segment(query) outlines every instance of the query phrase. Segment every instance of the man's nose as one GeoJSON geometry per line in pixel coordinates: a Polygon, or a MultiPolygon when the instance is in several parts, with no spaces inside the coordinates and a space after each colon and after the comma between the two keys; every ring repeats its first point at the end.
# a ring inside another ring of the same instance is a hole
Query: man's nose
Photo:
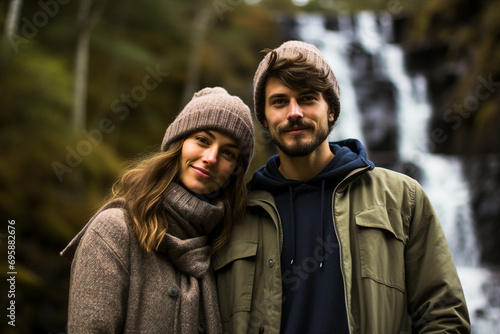
{"type": "Polygon", "coordinates": [[[296,99],[292,98],[289,103],[289,111],[287,117],[290,120],[295,120],[301,118],[303,118],[303,114],[301,106],[298,104],[296,99]]]}

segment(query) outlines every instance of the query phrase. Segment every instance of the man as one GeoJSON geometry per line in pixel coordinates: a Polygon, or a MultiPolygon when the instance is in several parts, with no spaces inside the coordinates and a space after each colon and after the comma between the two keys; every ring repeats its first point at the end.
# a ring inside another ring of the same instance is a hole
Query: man
{"type": "Polygon", "coordinates": [[[442,230],[427,196],[416,181],[402,174],[374,167],[361,143],[353,139],[329,144],[327,137],[340,113],[339,88],[333,72],[317,48],[304,42],[289,41],[267,54],[259,66],[254,78],[254,100],[256,116],[277,146],[279,154],[271,158],[264,167],[256,171],[249,185],[251,191],[245,216],[234,225],[229,243],[213,256],[213,266],[216,271],[221,315],[225,333],[368,333],[372,334],[429,333],[470,333],[468,313],[461,285],[442,230]]]}

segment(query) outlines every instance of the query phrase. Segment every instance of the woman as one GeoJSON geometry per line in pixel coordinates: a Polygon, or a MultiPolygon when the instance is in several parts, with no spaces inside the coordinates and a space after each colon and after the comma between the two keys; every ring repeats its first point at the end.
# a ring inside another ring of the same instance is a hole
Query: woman
{"type": "Polygon", "coordinates": [[[221,87],[203,89],[198,92],[168,128],[162,143],[160,152],[140,162],[123,174],[114,185],[112,200],[102,207],[63,251],[62,255],[72,260],[69,301],[68,332],[89,333],[199,333],[222,333],[214,277],[210,267],[210,255],[227,241],[233,221],[242,215],[245,207],[246,191],[244,176],[253,154],[254,144],[254,131],[250,110],[239,98],[230,95],[221,87]]]}

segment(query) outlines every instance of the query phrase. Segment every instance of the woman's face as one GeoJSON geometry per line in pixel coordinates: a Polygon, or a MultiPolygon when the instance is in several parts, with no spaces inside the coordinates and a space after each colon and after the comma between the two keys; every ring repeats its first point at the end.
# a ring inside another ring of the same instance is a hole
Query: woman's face
{"type": "Polygon", "coordinates": [[[193,192],[200,194],[207,194],[218,190],[227,180],[236,168],[239,156],[239,150],[236,141],[228,135],[216,130],[206,130],[193,133],[184,140],[181,155],[181,159],[180,180],[183,185],[193,192]]]}

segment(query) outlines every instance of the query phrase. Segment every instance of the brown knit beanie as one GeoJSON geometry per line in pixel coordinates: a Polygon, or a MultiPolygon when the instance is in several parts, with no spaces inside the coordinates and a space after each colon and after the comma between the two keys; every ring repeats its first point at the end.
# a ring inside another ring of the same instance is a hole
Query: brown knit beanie
{"type": "MultiPolygon", "coordinates": [[[[319,71],[327,74],[327,80],[332,83],[332,95],[334,98],[333,106],[335,119],[336,120],[340,112],[340,92],[337,80],[331,68],[322,54],[315,45],[300,41],[287,41],[275,50],[279,59],[282,58],[292,58],[301,54],[305,57],[307,62],[314,64],[319,71]]],[[[271,56],[271,52],[269,52],[260,63],[254,77],[254,111],[258,119],[262,124],[265,119],[265,87],[268,77],[267,72],[271,56]]]]}
{"type": "Polygon", "coordinates": [[[220,87],[205,88],[197,92],[172,123],[167,129],[161,147],[161,151],[166,151],[171,143],[192,133],[203,130],[218,130],[227,134],[234,138],[238,142],[240,153],[243,157],[244,170],[247,171],[250,162],[253,156],[254,150],[254,128],[250,110],[248,106],[238,97],[229,95],[225,89],[220,87]]]}

